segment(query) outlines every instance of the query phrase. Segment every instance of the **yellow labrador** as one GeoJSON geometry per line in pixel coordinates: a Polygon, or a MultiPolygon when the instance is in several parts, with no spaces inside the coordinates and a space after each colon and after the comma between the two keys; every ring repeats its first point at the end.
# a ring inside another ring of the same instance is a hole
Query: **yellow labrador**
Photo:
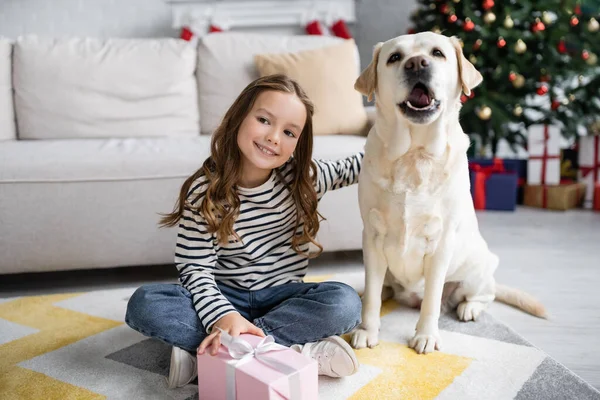
{"type": "Polygon", "coordinates": [[[467,94],[482,81],[482,76],[464,56],[458,40],[429,32],[412,35],[401,36],[375,46],[373,60],[356,81],[355,88],[364,95],[376,98],[376,121],[368,136],[359,184],[359,203],[364,226],[363,245],[366,278],[363,298],[362,325],[353,333],[352,344],[355,348],[374,347],[378,342],[382,298],[393,296],[399,301],[421,307],[415,335],[409,345],[419,353],[428,353],[440,348],[438,323],[443,296],[448,307],[456,307],[459,319],[464,321],[475,320],[486,306],[495,299],[514,305],[536,316],[545,316],[544,306],[525,293],[495,284],[493,275],[499,260],[489,249],[479,231],[471,195],[466,151],[470,142],[459,125],[460,92],[467,94]]]}

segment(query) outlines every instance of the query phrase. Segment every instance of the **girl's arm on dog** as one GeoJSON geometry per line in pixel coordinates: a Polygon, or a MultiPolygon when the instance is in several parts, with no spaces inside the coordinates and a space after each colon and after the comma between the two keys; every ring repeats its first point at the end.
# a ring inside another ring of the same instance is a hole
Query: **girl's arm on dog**
{"type": "Polygon", "coordinates": [[[317,174],[316,189],[319,200],[328,190],[335,190],[347,186],[358,183],[358,179],[361,168],[364,153],[360,152],[349,157],[335,161],[314,160],[317,168],[317,174]]]}

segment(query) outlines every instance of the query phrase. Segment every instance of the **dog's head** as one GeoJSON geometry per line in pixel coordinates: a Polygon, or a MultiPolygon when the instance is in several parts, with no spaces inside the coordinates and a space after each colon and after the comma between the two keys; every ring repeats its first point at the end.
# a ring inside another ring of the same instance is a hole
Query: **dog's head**
{"type": "Polygon", "coordinates": [[[450,107],[454,107],[459,101],[461,91],[468,95],[473,88],[482,82],[482,76],[464,56],[459,42],[456,38],[452,38],[430,32],[400,36],[375,46],[372,61],[355,82],[355,89],[371,99],[374,93],[377,97],[377,103],[387,107],[393,107],[401,118],[415,124],[429,124],[450,107]]]}

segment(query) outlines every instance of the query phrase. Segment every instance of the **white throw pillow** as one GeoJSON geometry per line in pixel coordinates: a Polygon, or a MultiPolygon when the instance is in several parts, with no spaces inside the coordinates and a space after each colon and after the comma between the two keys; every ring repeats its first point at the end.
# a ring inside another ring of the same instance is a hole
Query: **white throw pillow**
{"type": "MultiPolygon", "coordinates": [[[[197,76],[199,91],[199,99],[201,126],[202,134],[212,134],[233,102],[245,87],[255,79],[261,77],[254,63],[254,55],[266,53],[287,53],[320,48],[344,42],[341,38],[326,36],[303,35],[299,36],[279,36],[271,34],[255,34],[231,32],[220,32],[204,36],[199,40],[197,76]]],[[[357,70],[360,69],[357,49],[357,70]]]]}
{"type": "Polygon", "coordinates": [[[14,47],[14,79],[15,101],[18,131],[21,139],[97,138],[120,137],[193,136],[199,134],[199,119],[197,103],[197,86],[195,81],[196,49],[187,42],[176,39],[109,39],[73,38],[55,39],[32,36],[18,38],[14,47]]]}

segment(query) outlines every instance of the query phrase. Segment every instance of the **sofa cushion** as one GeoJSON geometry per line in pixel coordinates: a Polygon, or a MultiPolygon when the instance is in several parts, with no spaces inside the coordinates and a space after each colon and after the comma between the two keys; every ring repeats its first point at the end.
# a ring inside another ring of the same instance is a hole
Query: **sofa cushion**
{"type": "Polygon", "coordinates": [[[184,138],[122,138],[100,139],[44,140],[37,141],[21,140],[2,143],[0,147],[0,183],[104,181],[151,179],[163,179],[177,177],[187,177],[201,166],[210,153],[210,137],[199,136],[184,138]]]}
{"type": "Polygon", "coordinates": [[[15,139],[16,137],[15,121],[13,101],[11,67],[12,61],[12,43],[8,40],[0,37],[0,141],[15,139]]]}
{"type": "Polygon", "coordinates": [[[186,41],[175,39],[114,39],[102,40],[83,38],[52,39],[32,36],[18,38],[14,47],[14,80],[16,115],[19,137],[23,139],[90,138],[169,136],[194,136],[199,134],[199,117],[197,103],[197,86],[195,81],[196,49],[186,41]]]}
{"type": "Polygon", "coordinates": [[[198,49],[198,57],[197,78],[199,90],[199,99],[201,128],[202,134],[212,134],[218,125],[227,110],[245,87],[260,76],[254,62],[254,55],[268,53],[283,53],[314,49],[342,42],[344,40],[336,37],[307,35],[303,36],[281,36],[265,34],[231,33],[210,34],[200,39],[198,49]]]}
{"type": "MultiPolygon", "coordinates": [[[[130,138],[23,141],[11,141],[0,144],[0,183],[103,181],[151,179],[162,179],[188,176],[198,169],[210,154],[210,136],[203,135],[189,138],[130,138]]],[[[315,137],[313,157],[334,160],[363,150],[366,138],[359,136],[340,135],[332,136],[315,137]]]]}
{"type": "Polygon", "coordinates": [[[316,49],[290,53],[270,54],[255,55],[255,62],[261,76],[276,74],[284,74],[297,81],[314,103],[313,129],[315,135],[340,134],[338,133],[357,134],[363,133],[367,126],[367,115],[363,105],[362,95],[354,89],[354,84],[359,75],[355,61],[355,53],[356,45],[354,40],[347,40],[340,43],[316,49]]]}

